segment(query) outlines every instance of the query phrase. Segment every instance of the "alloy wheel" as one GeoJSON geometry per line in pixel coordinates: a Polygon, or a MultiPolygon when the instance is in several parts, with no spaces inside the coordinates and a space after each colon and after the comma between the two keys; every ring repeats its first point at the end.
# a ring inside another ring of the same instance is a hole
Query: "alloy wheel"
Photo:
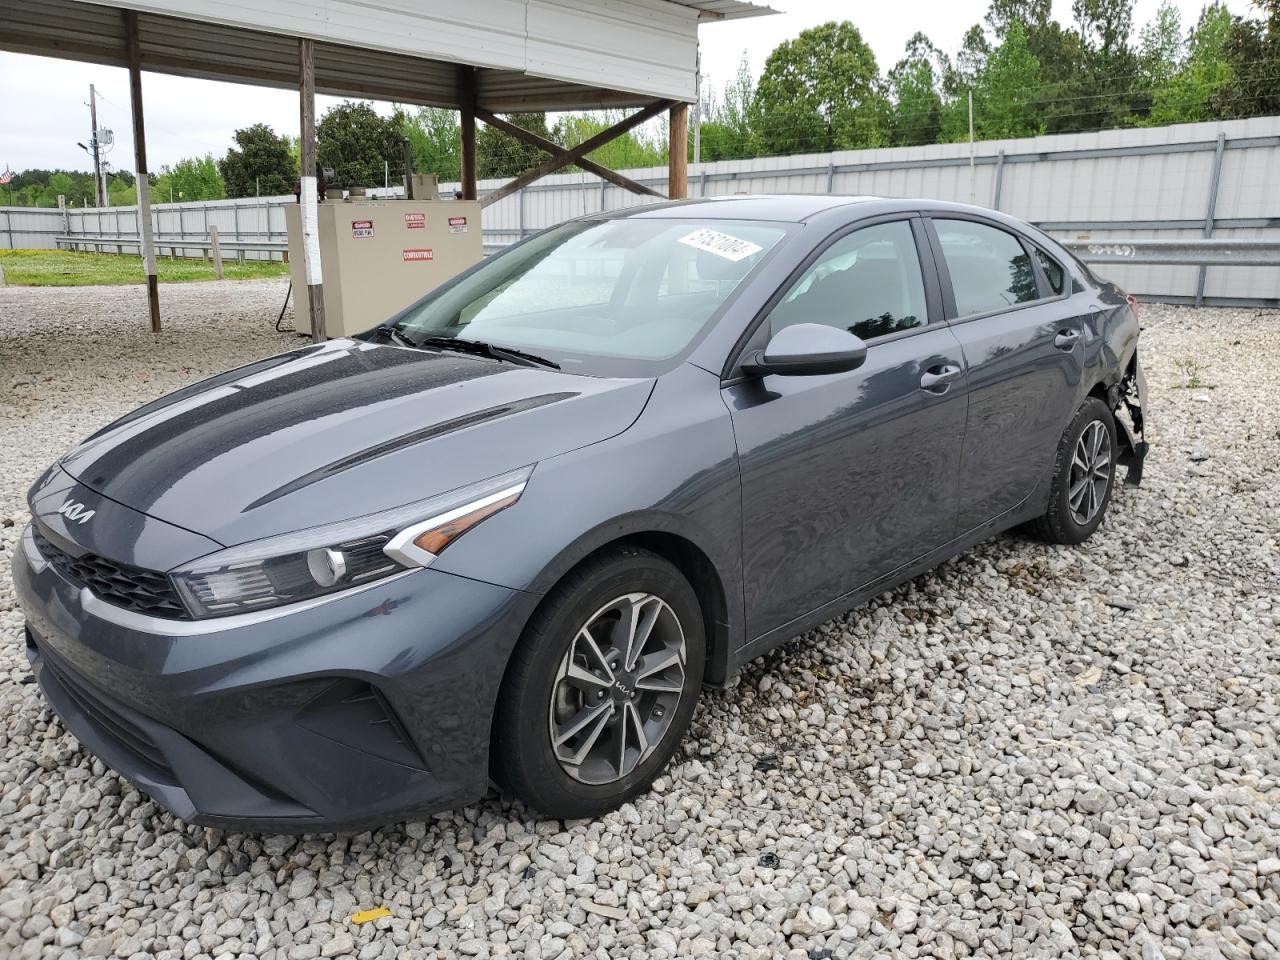
{"type": "Polygon", "coordinates": [[[1112,469],[1111,440],[1105,425],[1100,420],[1094,420],[1087,425],[1076,445],[1072,460],[1068,496],[1069,507],[1073,520],[1083,527],[1093,520],[1100,510],[1110,481],[1112,469]]]}
{"type": "Polygon", "coordinates": [[[596,611],[583,625],[569,645],[553,684],[549,713],[549,733],[555,756],[566,774],[585,784],[607,784],[628,776],[657,748],[670,726],[684,688],[686,651],[684,631],[672,608],[658,595],[637,592],[620,596],[596,611]]]}

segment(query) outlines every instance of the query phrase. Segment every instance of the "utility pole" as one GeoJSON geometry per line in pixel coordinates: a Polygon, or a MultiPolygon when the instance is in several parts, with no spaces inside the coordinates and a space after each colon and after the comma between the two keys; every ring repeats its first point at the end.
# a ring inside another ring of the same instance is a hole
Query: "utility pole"
{"type": "Polygon", "coordinates": [[[102,174],[98,138],[98,128],[96,116],[96,95],[95,84],[90,84],[91,135],[90,144],[92,152],[94,165],[95,199],[95,206],[102,206],[102,174]]]}
{"type": "Polygon", "coordinates": [[[700,132],[702,107],[701,96],[701,81],[700,48],[696,60],[695,93],[695,109],[693,119],[693,164],[700,164],[701,160],[700,153],[700,132]]]}
{"type": "Polygon", "coordinates": [[[970,202],[974,203],[976,199],[976,174],[975,170],[973,101],[972,88],[968,92],[968,122],[969,144],[970,190],[970,202]]]}

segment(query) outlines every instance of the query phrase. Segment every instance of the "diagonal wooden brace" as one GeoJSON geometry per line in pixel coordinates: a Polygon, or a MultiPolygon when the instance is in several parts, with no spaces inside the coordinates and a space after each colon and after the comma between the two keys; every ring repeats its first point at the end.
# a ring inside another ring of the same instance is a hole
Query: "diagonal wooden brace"
{"type": "MultiPolygon", "coordinates": [[[[579,162],[589,153],[626,132],[669,109],[675,101],[663,100],[655,102],[572,148],[566,149],[556,146],[556,152],[536,166],[527,170],[481,199],[481,206],[486,207],[522,189],[531,183],[565,166],[579,162]]],[[[487,120],[482,111],[477,107],[476,116],[487,120]]],[[[520,134],[529,133],[521,129],[520,134]]]]}
{"type": "MultiPolygon", "coordinates": [[[[487,124],[500,130],[553,156],[566,152],[565,148],[532,132],[518,126],[484,109],[475,107],[475,116],[487,124]]],[[[665,199],[664,195],[586,157],[581,157],[576,162],[577,166],[607,181],[637,194],[657,197],[665,199]]]]}

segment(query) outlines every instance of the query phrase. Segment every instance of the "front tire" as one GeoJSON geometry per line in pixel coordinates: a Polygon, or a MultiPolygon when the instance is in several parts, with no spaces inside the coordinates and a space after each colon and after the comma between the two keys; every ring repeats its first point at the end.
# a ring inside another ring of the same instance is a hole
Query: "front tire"
{"type": "Polygon", "coordinates": [[[561,819],[592,818],[614,809],[644,791],[668,763],[691,723],[706,659],[703,620],[696,594],[680,571],[658,555],[637,547],[623,545],[587,560],[552,590],[525,630],[504,676],[496,714],[492,774],[495,781],[546,815],[561,819]]]}
{"type": "Polygon", "coordinates": [[[1048,542],[1070,545],[1079,544],[1092,535],[1104,518],[1115,481],[1118,450],[1114,417],[1107,405],[1096,397],[1089,397],[1082,405],[1062,438],[1056,455],[1048,506],[1044,515],[1028,524],[1030,533],[1048,542]]]}

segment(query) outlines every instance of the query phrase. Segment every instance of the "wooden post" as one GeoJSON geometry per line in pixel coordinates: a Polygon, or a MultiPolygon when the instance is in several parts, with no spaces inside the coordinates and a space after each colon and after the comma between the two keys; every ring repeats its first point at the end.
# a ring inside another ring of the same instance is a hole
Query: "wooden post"
{"type": "Polygon", "coordinates": [[[459,67],[460,132],[461,138],[461,186],[464,200],[477,200],[476,169],[476,72],[474,67],[459,67]]]}
{"type": "Polygon", "coordinates": [[[669,115],[669,169],[668,198],[673,199],[682,199],[687,197],[687,160],[688,140],[687,119],[688,109],[686,104],[678,103],[671,107],[669,115]]]}
{"type": "Polygon", "coordinates": [[[137,16],[134,10],[123,11],[127,46],[127,56],[130,84],[132,125],[135,150],[135,163],[137,206],[140,240],[140,252],[145,275],[151,330],[158,333],[161,329],[157,274],[149,192],[149,182],[146,152],[137,16]]]}
{"type": "Polygon", "coordinates": [[[224,280],[224,273],[218,229],[216,225],[211,225],[209,228],[210,250],[213,264],[215,280],[224,280]]]}
{"type": "Polygon", "coordinates": [[[409,200],[414,199],[413,192],[413,179],[414,155],[412,146],[409,138],[403,138],[402,143],[402,153],[404,168],[404,199],[409,200]]]}
{"type": "Polygon", "coordinates": [[[314,66],[314,40],[304,38],[299,41],[300,65],[300,164],[301,168],[300,199],[303,256],[307,285],[307,299],[311,321],[313,342],[320,343],[326,340],[320,249],[318,231],[318,205],[316,171],[314,66]]]}

